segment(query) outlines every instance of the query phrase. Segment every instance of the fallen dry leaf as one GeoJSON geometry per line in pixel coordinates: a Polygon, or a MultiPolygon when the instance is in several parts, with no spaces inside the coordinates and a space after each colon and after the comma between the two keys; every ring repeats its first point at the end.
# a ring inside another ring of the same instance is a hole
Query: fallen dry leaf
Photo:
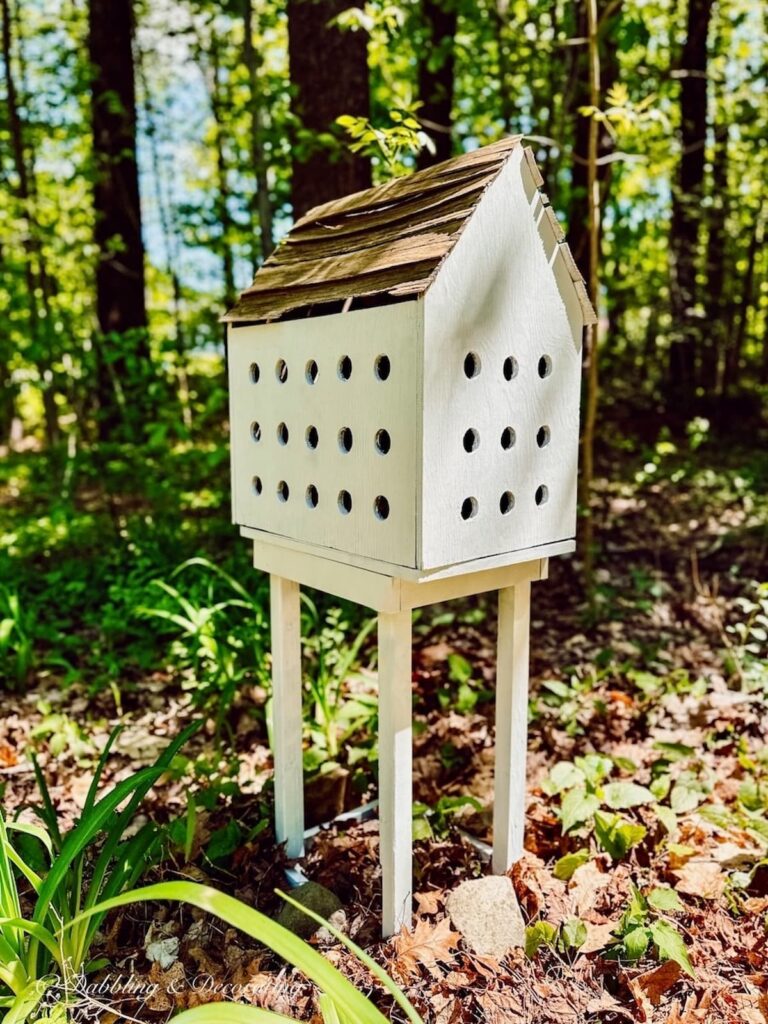
{"type": "Polygon", "coordinates": [[[629,981],[630,989],[637,1000],[651,1016],[646,1006],[655,1007],[659,1005],[663,997],[680,979],[682,975],[681,969],[676,962],[671,960],[665,962],[653,969],[638,975],[629,981]]]}
{"type": "Polygon", "coordinates": [[[691,859],[681,869],[674,873],[677,880],[675,887],[679,893],[696,896],[706,899],[715,900],[721,896],[725,887],[726,877],[719,864],[711,860],[691,859]]]}
{"type": "Polygon", "coordinates": [[[452,931],[450,920],[446,917],[434,924],[424,920],[418,920],[412,932],[404,928],[394,939],[397,966],[409,974],[418,974],[418,967],[423,966],[432,971],[436,971],[438,963],[451,963],[454,958],[454,951],[461,936],[458,932],[452,931]]]}
{"type": "Polygon", "coordinates": [[[444,894],[438,890],[416,893],[413,895],[417,905],[417,913],[421,915],[432,915],[436,914],[442,909],[444,902],[444,894]]]}

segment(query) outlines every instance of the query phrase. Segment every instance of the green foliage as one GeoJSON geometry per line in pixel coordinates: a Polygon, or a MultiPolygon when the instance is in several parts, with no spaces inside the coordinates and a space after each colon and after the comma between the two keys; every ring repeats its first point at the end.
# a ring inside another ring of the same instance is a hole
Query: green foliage
{"type": "Polygon", "coordinates": [[[677,895],[673,890],[664,887],[653,889],[645,896],[633,885],[632,897],[614,933],[616,939],[607,946],[605,953],[608,957],[634,963],[654,951],[660,961],[674,960],[691,978],[695,976],[683,935],[674,923],[660,915],[681,912],[684,908],[677,895]]]}
{"type": "Polygon", "coordinates": [[[303,643],[305,674],[305,722],[311,744],[305,754],[305,766],[310,770],[327,761],[336,761],[355,736],[359,737],[358,745],[346,750],[353,762],[375,757],[371,737],[378,710],[378,701],[374,695],[365,691],[360,685],[352,688],[350,679],[358,673],[362,649],[376,627],[376,618],[368,618],[350,639],[349,633],[353,626],[349,613],[337,607],[331,607],[324,614],[306,595],[304,599],[306,633],[303,643]]]}
{"type": "Polygon", "coordinates": [[[563,955],[575,954],[585,942],[587,937],[587,928],[583,921],[577,918],[569,918],[557,927],[546,921],[541,920],[526,928],[525,937],[525,955],[532,960],[542,947],[548,947],[563,955]]]}
{"type": "Polygon", "coordinates": [[[33,1018],[47,988],[57,980],[86,970],[95,935],[106,913],[98,901],[112,899],[133,888],[160,853],[162,831],[151,822],[142,826],[131,838],[124,838],[140,804],[155,781],[166,771],[176,753],[197,728],[197,722],[181,733],[161,754],[151,767],[141,769],[97,800],[96,796],[106,760],[120,730],[112,732],[95,770],[78,824],[69,833],[62,835],[46,783],[36,761],[34,765],[42,803],[36,810],[43,826],[7,821],[0,812],[0,986],[0,1003],[9,1010],[4,1020],[21,1023],[33,1018]]]}
{"type": "Polygon", "coordinates": [[[269,634],[264,595],[252,594],[230,574],[207,559],[197,556],[182,563],[170,576],[174,580],[191,569],[203,570],[197,575],[196,585],[184,591],[168,582],[157,580],[153,583],[169,600],[163,605],[138,607],[137,615],[161,619],[178,635],[170,651],[175,663],[185,675],[184,685],[191,691],[197,707],[214,708],[220,725],[233,699],[236,689],[249,672],[266,688],[269,684],[267,661],[269,634]],[[218,590],[228,595],[217,601],[218,590]]]}
{"type": "MultiPolygon", "coordinates": [[[[563,833],[585,835],[592,831],[599,846],[615,860],[623,859],[633,847],[641,843],[648,832],[645,826],[604,810],[623,810],[655,803],[654,795],[649,788],[627,781],[605,781],[617,767],[632,770],[634,766],[630,763],[616,761],[598,754],[588,754],[569,762],[561,761],[553,767],[543,786],[547,794],[560,797],[559,814],[563,833]]],[[[573,858],[583,857],[583,853],[571,855],[571,859],[562,858],[557,867],[560,877],[569,878],[578,865],[573,858]]]]}
{"type": "Polygon", "coordinates": [[[482,811],[482,806],[479,801],[469,795],[461,795],[453,796],[445,795],[440,797],[433,807],[417,802],[413,803],[413,840],[444,840],[449,834],[454,821],[465,809],[470,808],[478,813],[482,811]]]}

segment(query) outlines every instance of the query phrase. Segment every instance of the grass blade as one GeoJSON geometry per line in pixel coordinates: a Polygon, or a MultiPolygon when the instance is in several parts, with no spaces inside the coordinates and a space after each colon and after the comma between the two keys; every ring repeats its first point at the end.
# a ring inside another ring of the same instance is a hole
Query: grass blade
{"type": "Polygon", "coordinates": [[[186,903],[212,914],[267,946],[301,971],[321,989],[331,996],[336,1007],[357,1024],[386,1024],[386,1018],[331,964],[320,954],[296,935],[258,911],[247,906],[233,897],[197,883],[177,881],[148,886],[104,901],[80,914],[71,924],[77,924],[84,916],[148,900],[169,900],[186,903]]]}

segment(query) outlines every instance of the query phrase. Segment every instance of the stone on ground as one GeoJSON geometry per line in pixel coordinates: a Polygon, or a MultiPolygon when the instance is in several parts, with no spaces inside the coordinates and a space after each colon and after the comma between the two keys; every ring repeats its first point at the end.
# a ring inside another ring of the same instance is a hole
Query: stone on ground
{"type": "Polygon", "coordinates": [[[515,947],[525,947],[525,924],[510,877],[502,876],[490,876],[464,882],[447,896],[446,907],[454,927],[461,933],[464,940],[476,954],[500,960],[515,947]]]}
{"type": "MultiPolygon", "coordinates": [[[[327,920],[342,907],[341,902],[335,894],[320,884],[309,881],[290,891],[289,895],[304,907],[315,912],[327,920]]],[[[312,919],[291,904],[285,903],[278,914],[277,921],[295,934],[303,938],[309,938],[321,927],[312,919]]]]}

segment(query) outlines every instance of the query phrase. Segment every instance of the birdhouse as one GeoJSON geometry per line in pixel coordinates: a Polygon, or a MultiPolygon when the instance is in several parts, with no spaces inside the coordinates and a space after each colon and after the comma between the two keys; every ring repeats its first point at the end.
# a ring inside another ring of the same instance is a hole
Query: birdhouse
{"type": "Polygon", "coordinates": [[[233,519],[254,545],[254,564],[272,575],[272,608],[277,832],[294,857],[302,850],[301,767],[301,673],[298,628],[298,586],[304,583],[358,601],[379,611],[380,804],[385,934],[396,929],[410,914],[410,619],[412,607],[490,590],[500,590],[500,613],[494,868],[505,871],[522,850],[529,582],[546,576],[547,557],[573,551],[575,535],[582,327],[595,319],[582,280],[545,194],[531,151],[511,137],[421,172],[317,207],[299,220],[225,318],[228,330],[233,519]]]}

